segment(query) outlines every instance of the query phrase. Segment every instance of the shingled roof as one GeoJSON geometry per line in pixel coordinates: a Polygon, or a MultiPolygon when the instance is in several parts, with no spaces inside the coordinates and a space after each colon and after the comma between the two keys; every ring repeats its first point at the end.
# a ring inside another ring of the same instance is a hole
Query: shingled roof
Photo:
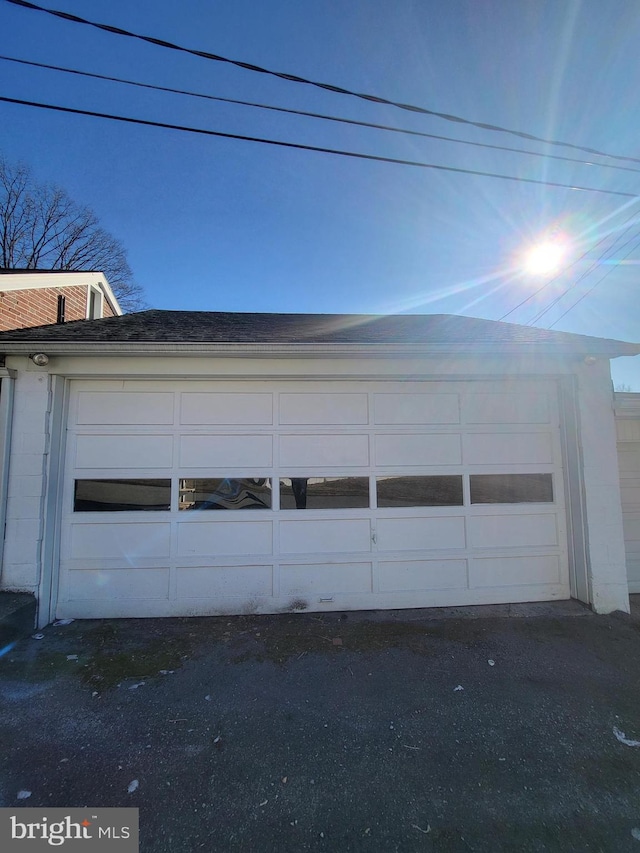
{"type": "Polygon", "coordinates": [[[122,351],[124,345],[131,349],[152,350],[154,345],[172,345],[172,350],[193,349],[195,345],[212,346],[230,345],[235,347],[256,345],[367,346],[407,346],[497,349],[542,348],[548,350],[615,355],[634,355],[640,353],[640,345],[605,339],[456,315],[354,315],[247,313],[152,310],[122,316],[13,330],[0,333],[0,353],[24,351],[24,345],[44,347],[48,345],[58,351],[68,348],[71,353],[80,344],[92,344],[103,353],[111,349],[122,351]]]}

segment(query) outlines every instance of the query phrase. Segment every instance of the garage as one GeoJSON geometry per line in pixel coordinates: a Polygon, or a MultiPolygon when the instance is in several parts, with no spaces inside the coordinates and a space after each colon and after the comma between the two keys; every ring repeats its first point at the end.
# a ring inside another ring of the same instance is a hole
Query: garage
{"type": "Polygon", "coordinates": [[[556,381],[520,378],[507,381],[201,381],[77,380],[70,382],[62,499],[59,582],[56,617],[180,616],[231,613],[399,608],[561,599],[569,597],[565,501],[556,381]]]}
{"type": "MultiPolygon", "coordinates": [[[[0,590],[30,592],[37,598],[39,626],[58,618],[140,617],[409,608],[577,599],[601,614],[630,609],[610,359],[640,353],[640,345],[452,315],[316,315],[148,310],[141,313],[0,333],[0,351],[13,388],[2,445],[8,465],[5,538],[0,558],[0,590]]],[[[630,561],[637,513],[627,500],[624,520],[630,561]]],[[[624,462],[622,491],[626,499],[638,494],[631,463],[624,462]]],[[[640,442],[635,432],[623,441],[640,442]]]]}

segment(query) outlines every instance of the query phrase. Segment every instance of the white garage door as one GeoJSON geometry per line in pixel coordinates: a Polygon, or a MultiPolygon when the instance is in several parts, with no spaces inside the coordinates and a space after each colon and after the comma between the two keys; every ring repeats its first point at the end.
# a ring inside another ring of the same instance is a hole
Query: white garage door
{"type": "Polygon", "coordinates": [[[569,598],[565,517],[556,392],[554,382],[205,382],[79,381],[71,384],[57,617],[108,617],[417,607],[569,598]]]}
{"type": "Polygon", "coordinates": [[[618,455],[620,471],[620,481],[628,580],[630,593],[640,593],[640,442],[620,442],[618,446],[618,455]]]}

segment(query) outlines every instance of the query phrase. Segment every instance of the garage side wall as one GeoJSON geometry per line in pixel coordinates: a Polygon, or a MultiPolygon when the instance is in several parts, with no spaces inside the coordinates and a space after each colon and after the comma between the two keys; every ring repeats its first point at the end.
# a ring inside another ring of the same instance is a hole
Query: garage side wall
{"type": "Polygon", "coordinates": [[[36,593],[40,580],[41,554],[44,500],[48,454],[48,444],[51,378],[46,371],[23,369],[18,370],[15,386],[11,451],[7,492],[6,527],[0,589],[36,593]]]}
{"type": "Polygon", "coordinates": [[[629,604],[617,454],[613,394],[608,361],[600,361],[595,364],[583,366],[579,374],[579,405],[584,491],[587,526],[587,539],[592,608],[598,613],[608,613],[618,610],[629,613],[629,604]]]}

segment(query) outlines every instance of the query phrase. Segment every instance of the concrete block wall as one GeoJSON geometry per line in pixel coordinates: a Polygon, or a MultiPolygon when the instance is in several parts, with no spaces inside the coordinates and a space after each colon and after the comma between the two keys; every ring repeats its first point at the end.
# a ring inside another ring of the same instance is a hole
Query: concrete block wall
{"type": "Polygon", "coordinates": [[[36,592],[40,581],[42,535],[43,531],[43,507],[46,484],[46,469],[49,445],[50,379],[46,372],[20,370],[16,381],[14,402],[12,444],[7,492],[6,529],[3,557],[2,576],[0,586],[3,590],[36,592]]]}
{"type": "MultiPolygon", "coordinates": [[[[57,315],[58,295],[65,296],[65,322],[87,318],[87,285],[74,285],[64,287],[30,288],[20,290],[0,291],[0,331],[57,323],[57,315]]],[[[103,298],[103,317],[115,316],[107,300],[103,298]]]]}

